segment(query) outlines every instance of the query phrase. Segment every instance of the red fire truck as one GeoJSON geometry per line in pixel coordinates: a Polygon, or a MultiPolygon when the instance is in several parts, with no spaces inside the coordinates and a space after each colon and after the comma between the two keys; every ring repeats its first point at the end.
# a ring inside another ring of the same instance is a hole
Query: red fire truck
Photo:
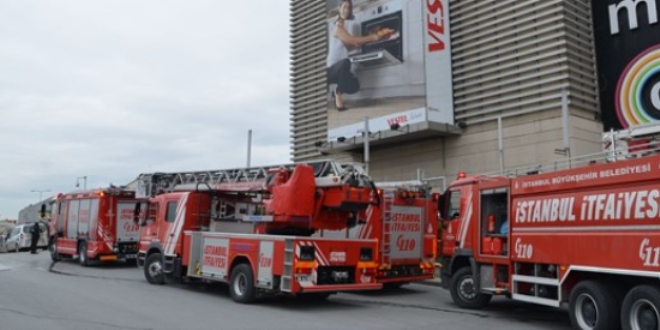
{"type": "Polygon", "coordinates": [[[153,284],[164,284],[166,280],[183,281],[228,282],[232,299],[240,303],[250,303],[260,294],[300,294],[322,298],[339,291],[380,289],[383,285],[376,283],[378,240],[316,238],[311,236],[318,230],[340,230],[357,221],[358,214],[376,200],[372,181],[357,167],[348,167],[332,162],[318,162],[305,165],[301,164],[256,168],[189,173],[149,174],[139,176],[146,195],[154,195],[149,201],[147,220],[142,223],[138,264],[143,267],[146,280],[153,284]]]}
{"type": "Polygon", "coordinates": [[[431,188],[420,181],[407,181],[405,182],[388,182],[376,184],[380,198],[380,203],[376,205],[370,205],[360,218],[356,226],[339,231],[321,230],[315,236],[324,237],[362,239],[375,239],[379,241],[379,267],[377,275],[378,282],[384,283],[386,287],[397,287],[409,282],[433,279],[437,245],[437,232],[438,228],[437,209],[439,194],[431,194],[431,188]]]}
{"type": "Polygon", "coordinates": [[[467,177],[462,173],[443,196],[441,206],[443,219],[442,250],[442,285],[450,290],[454,303],[463,308],[483,308],[494,295],[504,295],[515,300],[556,307],[567,306],[575,329],[657,329],[660,325],[660,187],[660,156],[646,156],[607,163],[593,163],[578,168],[534,174],[515,178],[484,176],[467,177]]]}
{"type": "Polygon", "coordinates": [[[56,261],[63,257],[77,258],[81,265],[86,266],[99,261],[112,261],[122,259],[131,262],[136,262],[138,249],[139,229],[133,220],[139,200],[135,198],[135,192],[114,188],[106,188],[90,191],[61,194],[57,195],[51,212],[49,248],[52,260],[56,261]]]}

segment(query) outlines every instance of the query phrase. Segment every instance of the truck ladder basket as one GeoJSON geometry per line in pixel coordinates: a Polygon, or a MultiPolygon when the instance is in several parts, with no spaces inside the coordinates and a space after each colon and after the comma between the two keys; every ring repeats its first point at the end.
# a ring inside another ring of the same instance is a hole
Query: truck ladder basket
{"type": "Polygon", "coordinates": [[[554,307],[560,307],[562,298],[559,286],[559,267],[556,265],[525,263],[514,263],[515,272],[512,277],[512,298],[516,300],[528,302],[554,307]],[[523,292],[521,288],[530,288],[523,292]]]}
{"type": "Polygon", "coordinates": [[[390,266],[390,259],[389,254],[391,250],[390,247],[392,243],[391,240],[392,211],[392,204],[394,203],[395,193],[396,192],[389,190],[383,192],[383,224],[382,222],[383,230],[382,250],[383,256],[383,264],[390,266]]]}
{"type": "Polygon", "coordinates": [[[280,290],[283,292],[291,292],[292,282],[293,267],[294,259],[295,243],[293,239],[286,239],[285,242],[284,267],[283,274],[281,278],[280,290]]]}
{"type": "Polygon", "coordinates": [[[345,163],[341,164],[330,160],[312,162],[283,164],[279,165],[217,170],[160,173],[162,172],[140,174],[137,179],[136,196],[141,197],[155,196],[159,191],[170,192],[177,188],[181,189],[183,185],[189,189],[199,188],[204,189],[208,186],[215,188],[224,186],[240,190],[257,189],[263,186],[267,179],[269,170],[286,168],[291,169],[300,164],[307,164],[314,168],[316,179],[333,176],[340,177],[355,172],[359,177],[366,178],[365,172],[358,163],[345,163]]]}

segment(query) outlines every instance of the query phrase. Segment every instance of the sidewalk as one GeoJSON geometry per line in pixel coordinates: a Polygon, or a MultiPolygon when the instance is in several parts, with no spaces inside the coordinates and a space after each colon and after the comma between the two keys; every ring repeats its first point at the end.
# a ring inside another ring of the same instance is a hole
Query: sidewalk
{"type": "Polygon", "coordinates": [[[433,278],[435,279],[431,279],[423,281],[416,282],[414,283],[425,285],[436,286],[440,286],[441,284],[441,280],[438,278],[433,278]]]}

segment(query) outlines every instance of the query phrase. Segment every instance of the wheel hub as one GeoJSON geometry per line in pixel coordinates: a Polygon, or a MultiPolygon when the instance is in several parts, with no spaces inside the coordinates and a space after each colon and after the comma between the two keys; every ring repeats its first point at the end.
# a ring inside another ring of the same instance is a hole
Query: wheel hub
{"type": "Polygon", "coordinates": [[[472,277],[464,277],[460,282],[459,288],[461,289],[459,291],[461,295],[465,300],[471,300],[475,299],[477,295],[472,277]]]}
{"type": "Polygon", "coordinates": [[[234,291],[240,296],[242,296],[245,292],[247,288],[247,279],[245,275],[241,273],[242,274],[238,274],[234,285],[234,291]]]}
{"type": "Polygon", "coordinates": [[[594,300],[590,295],[582,294],[578,296],[576,303],[577,310],[576,317],[579,324],[581,328],[586,329],[594,329],[598,320],[598,309],[594,300]]]}
{"type": "Polygon", "coordinates": [[[148,270],[150,277],[155,277],[159,276],[162,270],[162,266],[160,262],[158,261],[154,261],[156,262],[153,262],[149,265],[148,270]]]}
{"type": "Polygon", "coordinates": [[[660,314],[654,305],[649,301],[645,299],[642,299],[635,302],[632,307],[632,311],[630,315],[630,322],[632,326],[632,329],[639,330],[653,330],[657,329],[660,322],[660,314]]]}

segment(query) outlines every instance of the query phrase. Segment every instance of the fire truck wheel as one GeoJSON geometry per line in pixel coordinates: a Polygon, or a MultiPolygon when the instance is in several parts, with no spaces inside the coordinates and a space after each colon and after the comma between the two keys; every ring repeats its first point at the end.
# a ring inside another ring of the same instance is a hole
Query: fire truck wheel
{"type": "Polygon", "coordinates": [[[474,309],[480,309],[486,306],[490,302],[492,295],[485,294],[481,293],[476,290],[474,278],[470,267],[465,267],[460,269],[452,276],[450,286],[450,291],[454,302],[461,308],[474,309]]]}
{"type": "Polygon", "coordinates": [[[620,304],[616,298],[613,291],[608,288],[608,286],[603,283],[595,281],[585,281],[576,285],[571,292],[569,311],[571,322],[575,329],[591,329],[595,330],[610,329],[619,329],[620,325],[620,304]]]}
{"type": "Polygon", "coordinates": [[[245,304],[253,302],[256,297],[256,292],[252,270],[249,264],[244,263],[238,265],[232,270],[231,275],[230,286],[229,286],[232,299],[237,302],[245,304]]]}
{"type": "Polygon", "coordinates": [[[57,251],[56,239],[51,239],[49,246],[48,246],[50,254],[52,261],[57,262],[55,261],[60,261],[60,257],[57,251]]]}
{"type": "Polygon", "coordinates": [[[89,259],[87,255],[87,246],[86,242],[80,242],[78,248],[78,260],[80,265],[85,267],[90,265],[89,259]]]}
{"type": "Polygon", "coordinates": [[[640,285],[631,290],[624,299],[621,313],[622,325],[622,329],[626,330],[637,329],[643,330],[650,329],[658,329],[660,326],[660,289],[654,286],[646,285],[640,285]]]}
{"type": "Polygon", "coordinates": [[[153,253],[148,256],[145,263],[144,269],[144,273],[145,277],[149,283],[161,285],[165,283],[164,278],[163,269],[162,258],[160,253],[153,253]]]}

